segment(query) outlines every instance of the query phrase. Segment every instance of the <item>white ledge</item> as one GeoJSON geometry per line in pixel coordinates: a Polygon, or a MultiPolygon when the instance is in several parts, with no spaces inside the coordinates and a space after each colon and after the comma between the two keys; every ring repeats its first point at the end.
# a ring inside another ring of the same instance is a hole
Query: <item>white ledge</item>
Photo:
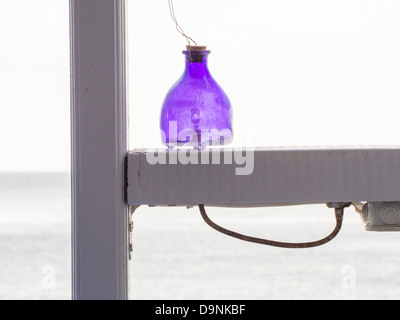
{"type": "MultiPolygon", "coordinates": [[[[303,204],[337,202],[376,201],[400,201],[400,146],[364,146],[362,147],[335,147],[255,148],[244,150],[248,157],[254,154],[254,171],[249,175],[237,175],[237,169],[245,166],[236,164],[235,153],[241,154],[242,149],[208,149],[194,152],[199,164],[184,164],[180,163],[172,164],[177,151],[146,149],[133,150],[128,155],[128,179],[127,200],[130,205],[193,205],[200,204],[220,206],[262,206],[286,204],[303,204]],[[152,164],[146,159],[156,151],[167,158],[167,164],[152,164]],[[224,164],[225,153],[232,154],[232,164],[224,164]],[[219,157],[221,164],[212,164],[212,160],[219,157]],[[210,164],[203,163],[208,157],[210,164]]],[[[190,151],[180,149],[179,152],[190,151]]]]}

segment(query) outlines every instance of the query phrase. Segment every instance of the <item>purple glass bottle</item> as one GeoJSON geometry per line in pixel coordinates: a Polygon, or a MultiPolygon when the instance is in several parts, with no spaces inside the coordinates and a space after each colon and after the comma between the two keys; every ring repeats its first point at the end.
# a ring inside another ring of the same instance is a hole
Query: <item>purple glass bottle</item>
{"type": "Polygon", "coordinates": [[[232,142],[232,111],[229,99],[222,89],[210,74],[207,63],[210,52],[204,47],[195,46],[183,52],[186,57],[186,67],[182,76],[170,90],[167,95],[164,102],[161,115],[161,130],[163,143],[170,148],[178,146],[190,146],[201,148],[212,145],[225,145],[232,142]]]}

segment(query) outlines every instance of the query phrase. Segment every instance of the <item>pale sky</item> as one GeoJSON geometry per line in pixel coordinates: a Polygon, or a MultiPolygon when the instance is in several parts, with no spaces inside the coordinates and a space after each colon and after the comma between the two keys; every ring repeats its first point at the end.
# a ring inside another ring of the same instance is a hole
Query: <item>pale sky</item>
{"type": "MultiPolygon", "coordinates": [[[[201,5],[191,0],[174,0],[177,18],[184,30],[198,42],[208,46],[212,51],[209,69],[231,99],[234,112],[235,146],[372,145],[400,145],[398,130],[400,114],[400,19],[400,2],[393,0],[253,0],[249,1],[229,0],[202,0],[201,5]]],[[[0,143],[1,149],[0,172],[25,171],[68,171],[70,166],[69,71],[69,16],[68,0],[1,0],[0,5],[0,23],[3,45],[0,55],[0,143]]],[[[184,39],[177,33],[169,15],[167,0],[128,0],[129,38],[129,80],[130,148],[160,146],[159,115],[164,96],[183,71],[184,58],[181,52],[185,45],[184,39]]]]}

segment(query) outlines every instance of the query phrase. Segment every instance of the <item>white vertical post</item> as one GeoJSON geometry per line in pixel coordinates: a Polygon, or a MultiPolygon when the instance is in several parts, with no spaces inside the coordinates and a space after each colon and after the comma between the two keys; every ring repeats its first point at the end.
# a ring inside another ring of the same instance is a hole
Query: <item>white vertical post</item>
{"type": "Polygon", "coordinates": [[[125,193],[126,188],[125,165],[127,148],[126,135],[125,28],[125,0],[70,0],[71,28],[72,102],[72,254],[73,298],[83,300],[128,299],[128,217],[125,193]]]}

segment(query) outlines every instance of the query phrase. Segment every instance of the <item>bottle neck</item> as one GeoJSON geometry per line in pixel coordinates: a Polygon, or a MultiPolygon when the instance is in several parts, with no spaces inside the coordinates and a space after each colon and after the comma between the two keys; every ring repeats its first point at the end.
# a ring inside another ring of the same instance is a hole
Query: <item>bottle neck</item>
{"type": "Polygon", "coordinates": [[[185,76],[189,76],[193,78],[200,78],[208,76],[210,76],[210,73],[208,69],[208,55],[211,51],[185,51],[183,52],[185,55],[186,61],[185,76]]]}

